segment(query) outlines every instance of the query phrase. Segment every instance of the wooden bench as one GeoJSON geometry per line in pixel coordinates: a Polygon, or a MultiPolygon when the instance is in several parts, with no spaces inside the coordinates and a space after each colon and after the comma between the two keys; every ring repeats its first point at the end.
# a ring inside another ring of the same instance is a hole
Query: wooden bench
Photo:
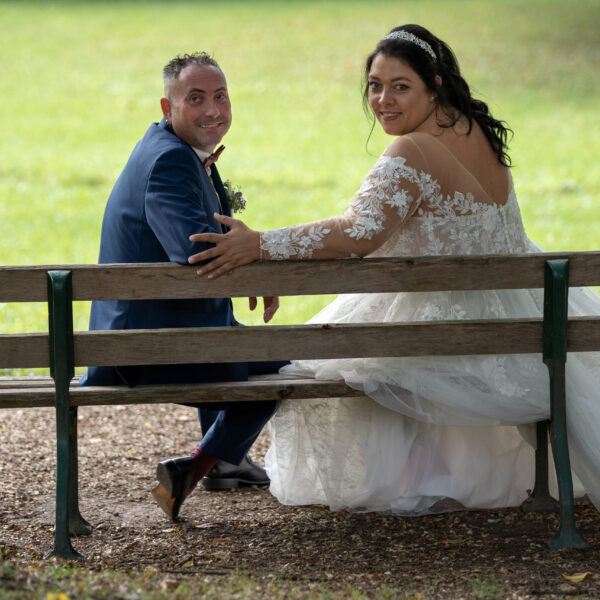
{"type": "Polygon", "coordinates": [[[192,354],[201,362],[361,357],[538,353],[550,370],[551,421],[537,424],[536,486],[524,505],[525,510],[556,510],[556,504],[548,492],[547,428],[548,424],[559,482],[560,524],[557,534],[549,542],[552,548],[581,548],[587,545],[575,528],[573,489],[566,436],[564,369],[567,351],[600,351],[600,317],[567,318],[566,305],[568,286],[600,286],[600,252],[508,256],[384,258],[252,264],[213,281],[196,276],[194,268],[172,264],[83,265],[0,267],[0,302],[48,302],[49,333],[0,334],[0,369],[50,367],[52,377],[3,377],[0,381],[0,408],[56,406],[57,430],[56,525],[52,555],[69,559],[81,557],[71,545],[70,536],[91,533],[91,526],[79,514],[77,460],[77,406],[180,402],[183,396],[187,402],[265,400],[358,396],[363,395],[338,381],[295,380],[276,375],[253,378],[247,382],[126,387],[80,387],[74,377],[75,366],[188,363],[192,354]],[[159,299],[416,291],[508,289],[545,288],[544,317],[535,319],[469,320],[404,323],[368,323],[79,332],[73,333],[72,310],[73,301],[121,299],[159,299]]]}

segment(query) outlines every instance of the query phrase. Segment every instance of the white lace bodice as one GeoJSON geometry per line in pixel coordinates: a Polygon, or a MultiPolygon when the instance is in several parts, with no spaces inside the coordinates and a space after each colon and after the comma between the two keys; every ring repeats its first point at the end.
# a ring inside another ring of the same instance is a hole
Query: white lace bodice
{"type": "MultiPolygon", "coordinates": [[[[433,173],[412,165],[407,157],[382,155],[378,160],[363,182],[349,208],[343,215],[307,224],[266,231],[261,234],[261,248],[263,255],[273,260],[321,258],[335,258],[345,256],[381,256],[510,253],[527,252],[527,241],[511,180],[509,195],[504,205],[492,203],[469,173],[455,170],[448,178],[448,169],[438,177],[433,173]]],[[[412,158],[423,166],[423,160],[418,154],[412,158]]]]}
{"type": "Polygon", "coordinates": [[[456,191],[453,196],[445,199],[439,198],[433,210],[424,211],[420,209],[392,236],[378,248],[372,252],[369,256],[397,256],[525,253],[531,250],[522,222],[520,211],[511,181],[510,192],[505,205],[480,203],[476,201],[472,194],[456,191]]]}

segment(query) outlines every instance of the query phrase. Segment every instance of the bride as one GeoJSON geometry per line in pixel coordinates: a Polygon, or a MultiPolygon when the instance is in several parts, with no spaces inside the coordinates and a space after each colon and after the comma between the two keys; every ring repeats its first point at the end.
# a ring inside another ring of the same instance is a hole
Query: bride
{"type": "MultiPolygon", "coordinates": [[[[271,423],[272,443],[266,458],[272,493],[285,504],[326,504],[332,508],[422,514],[450,507],[489,508],[519,505],[533,486],[533,449],[523,438],[531,439],[532,423],[549,417],[548,373],[538,355],[509,355],[294,361],[285,371],[325,379],[344,379],[348,385],[366,392],[365,399],[321,399],[299,402],[282,401],[271,423]]],[[[197,272],[213,277],[254,260],[297,260],[348,257],[526,253],[540,250],[526,237],[511,177],[507,149],[508,128],[492,117],[484,103],[473,98],[450,48],[427,30],[414,24],[395,28],[379,42],[366,61],[364,100],[385,132],[394,138],[364,180],[345,214],[307,224],[261,232],[249,229],[241,221],[222,216],[215,217],[231,229],[227,234],[195,234],[191,241],[214,243],[213,247],[189,258],[190,264],[209,260],[197,272]]],[[[542,315],[541,290],[493,290],[489,291],[341,295],[310,322],[382,322],[501,317],[533,317],[542,315]]],[[[600,381],[600,360],[597,354],[570,355],[567,365],[568,429],[572,466],[592,500],[600,508],[600,406],[595,398],[600,381]]],[[[600,314],[600,300],[587,290],[571,290],[570,314],[600,314]]]]}

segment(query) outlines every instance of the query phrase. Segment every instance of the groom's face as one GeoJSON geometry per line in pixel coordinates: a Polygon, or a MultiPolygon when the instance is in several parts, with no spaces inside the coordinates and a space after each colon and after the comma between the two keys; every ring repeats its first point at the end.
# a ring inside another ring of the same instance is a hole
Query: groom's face
{"type": "Polygon", "coordinates": [[[227,132],[231,124],[232,115],[225,77],[221,70],[209,65],[204,66],[190,65],[182,70],[177,80],[170,82],[166,91],[167,97],[160,100],[164,116],[178,137],[195,148],[211,153],[227,132]]]}

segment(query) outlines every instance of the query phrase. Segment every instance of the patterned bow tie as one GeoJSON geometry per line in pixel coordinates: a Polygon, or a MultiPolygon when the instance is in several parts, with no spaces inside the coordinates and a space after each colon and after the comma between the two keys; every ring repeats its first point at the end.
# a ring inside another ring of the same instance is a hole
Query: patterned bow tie
{"type": "Polygon", "coordinates": [[[205,159],[203,164],[206,169],[208,169],[213,163],[217,162],[218,158],[225,148],[225,147],[226,146],[222,145],[205,159]]]}

